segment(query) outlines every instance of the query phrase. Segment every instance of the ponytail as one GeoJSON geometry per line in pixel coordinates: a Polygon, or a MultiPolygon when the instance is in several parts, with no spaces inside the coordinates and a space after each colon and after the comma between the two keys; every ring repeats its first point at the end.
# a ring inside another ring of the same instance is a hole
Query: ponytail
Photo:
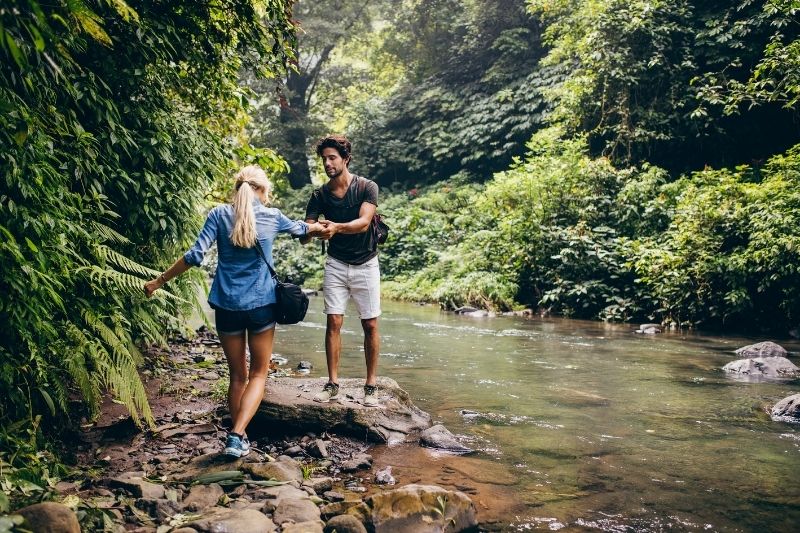
{"type": "Polygon", "coordinates": [[[254,189],[263,189],[268,199],[271,191],[271,185],[264,171],[256,165],[243,167],[236,176],[235,190],[232,203],[234,214],[234,225],[230,236],[234,246],[245,248],[251,248],[255,246],[257,235],[256,221],[253,206],[253,201],[256,197],[254,189]]]}

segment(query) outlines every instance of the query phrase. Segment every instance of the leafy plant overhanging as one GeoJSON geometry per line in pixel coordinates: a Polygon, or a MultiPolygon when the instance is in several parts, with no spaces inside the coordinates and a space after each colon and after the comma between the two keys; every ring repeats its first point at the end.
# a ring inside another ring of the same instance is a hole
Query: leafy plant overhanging
{"type": "Polygon", "coordinates": [[[125,404],[138,424],[153,422],[137,367],[143,362],[135,343],[164,341],[164,332],[196,300],[198,276],[171,283],[160,305],[146,304],[141,289],[144,280],[158,273],[144,265],[163,266],[189,245],[195,234],[207,190],[227,171],[237,147],[235,139],[245,119],[246,94],[238,86],[239,71],[246,68],[271,78],[284,70],[294,42],[289,0],[222,0],[212,3],[196,0],[61,0],[45,3],[28,0],[10,0],[0,8],[0,207],[0,422],[5,426],[41,414],[66,422],[77,413],[69,405],[74,401],[87,408],[77,414],[93,415],[105,389],[125,404]]]}

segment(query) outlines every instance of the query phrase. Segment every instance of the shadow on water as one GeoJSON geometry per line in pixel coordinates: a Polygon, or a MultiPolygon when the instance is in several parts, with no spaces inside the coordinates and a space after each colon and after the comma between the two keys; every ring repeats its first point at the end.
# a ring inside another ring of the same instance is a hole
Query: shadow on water
{"type": "MultiPolygon", "coordinates": [[[[720,368],[736,358],[733,349],[765,339],[715,336],[673,331],[654,336],[635,335],[635,326],[571,320],[507,317],[477,319],[442,313],[437,308],[387,302],[380,323],[382,339],[381,374],[396,379],[418,405],[480,452],[471,457],[438,456],[432,451],[414,447],[379,448],[374,452],[378,466],[391,465],[401,483],[429,482],[468,492],[475,502],[483,522],[505,530],[702,531],[793,531],[800,518],[800,427],[770,420],[766,410],[783,397],[800,392],[800,382],[740,380],[725,374],[720,368]]],[[[279,330],[275,349],[294,366],[301,359],[313,362],[312,376],[325,380],[324,323],[320,298],[313,298],[306,322],[279,330]]],[[[354,314],[346,317],[340,376],[364,376],[362,337],[354,314]]],[[[800,344],[781,342],[791,353],[800,353],[800,344]]]]}

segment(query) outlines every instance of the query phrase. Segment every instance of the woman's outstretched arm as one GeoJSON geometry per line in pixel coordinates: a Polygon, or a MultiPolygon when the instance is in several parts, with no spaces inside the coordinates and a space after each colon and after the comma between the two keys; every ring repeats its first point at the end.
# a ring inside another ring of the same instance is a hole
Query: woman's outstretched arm
{"type": "Polygon", "coordinates": [[[183,256],[177,260],[163,273],[156,278],[148,282],[144,286],[144,291],[148,299],[157,290],[161,288],[168,281],[182,274],[191,268],[191,265],[187,264],[183,256]]]}

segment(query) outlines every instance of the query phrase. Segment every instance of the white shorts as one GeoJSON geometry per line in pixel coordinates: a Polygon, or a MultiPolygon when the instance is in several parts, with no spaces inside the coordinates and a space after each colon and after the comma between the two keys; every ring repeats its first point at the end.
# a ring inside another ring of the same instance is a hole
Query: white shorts
{"type": "Polygon", "coordinates": [[[352,297],[358,311],[360,320],[377,318],[381,314],[380,305],[380,273],[378,260],[377,256],[361,265],[351,265],[331,257],[327,257],[325,262],[323,286],[324,304],[324,314],[344,315],[349,297],[352,297]]]}

